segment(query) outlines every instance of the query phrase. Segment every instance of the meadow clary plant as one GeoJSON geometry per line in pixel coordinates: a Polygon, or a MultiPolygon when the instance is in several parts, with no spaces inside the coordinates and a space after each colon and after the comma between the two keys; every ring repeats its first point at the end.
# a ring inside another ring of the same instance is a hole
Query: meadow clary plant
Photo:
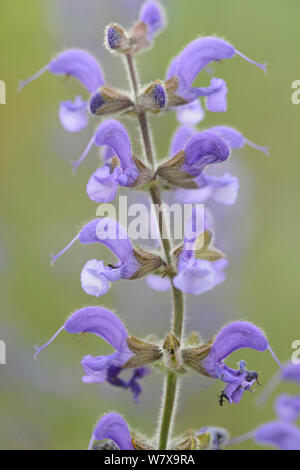
{"type": "MultiPolygon", "coordinates": [[[[59,121],[68,132],[76,132],[86,127],[92,118],[102,119],[79,159],[73,164],[76,170],[95,146],[102,148],[103,165],[95,169],[88,181],[86,190],[89,198],[98,203],[106,203],[115,199],[119,187],[147,192],[153,204],[160,208],[168,191],[178,203],[193,203],[192,213],[186,224],[181,244],[175,246],[171,236],[165,237],[167,222],[163,211],[158,211],[157,222],[160,234],[160,247],[148,251],[134,245],[125,227],[109,217],[93,219],[83,227],[69,245],[53,258],[53,262],[77,240],[82,244],[101,243],[118,259],[105,266],[103,260],[93,259],[87,261],[81,272],[81,286],[86,293],[97,298],[106,294],[112,282],[146,278],[149,286],[160,291],[170,290],[172,295],[171,329],[157,338],[147,332],[142,340],[129,333],[117,315],[104,307],[97,306],[82,308],[71,315],[59,330],[44,346],[37,348],[36,356],[63,331],[73,334],[92,333],[111,345],[115,351],[105,356],[85,356],[82,361],[84,383],[104,383],[131,391],[136,402],[142,390],[141,382],[154,368],[164,376],[157,431],[149,439],[142,436],[115,411],[101,417],[93,431],[89,448],[131,450],[164,449],[193,450],[218,449],[230,443],[229,430],[199,423],[199,428],[177,437],[172,433],[178,399],[178,385],[181,380],[188,380],[188,371],[193,370],[220,383],[220,395],[216,406],[228,404],[238,405],[259,383],[258,372],[249,368],[242,358],[235,369],[228,366],[225,361],[233,352],[249,348],[262,354],[268,349],[281,368],[264,332],[252,323],[245,321],[235,321],[224,326],[207,342],[200,341],[198,335],[185,333],[185,307],[184,294],[201,295],[224,281],[227,262],[223,253],[214,246],[214,235],[208,217],[201,228],[197,221],[200,204],[210,198],[219,203],[229,205],[236,201],[239,186],[238,179],[227,172],[221,176],[213,176],[208,170],[220,165],[224,166],[235,149],[248,145],[267,154],[267,149],[257,145],[243,136],[240,131],[224,125],[201,130],[196,127],[204,118],[204,103],[208,112],[225,112],[227,108],[227,84],[222,78],[213,76],[208,86],[196,87],[194,81],[207,65],[225,60],[241,58],[266,72],[266,65],[252,61],[227,41],[217,37],[199,37],[186,46],[169,64],[165,78],[141,86],[136,66],[136,56],[154,45],[156,37],[166,25],[164,10],[156,1],[148,1],[142,6],[137,23],[129,30],[116,23],[109,24],[105,31],[105,45],[110,52],[122,58],[127,69],[131,90],[127,93],[118,90],[106,83],[101,66],[92,55],[82,49],[68,49],[61,52],[31,78],[21,83],[21,87],[45,73],[73,77],[81,83],[85,90],[85,96],[62,102],[59,108],[59,121]],[[173,111],[180,125],[173,136],[168,157],[163,161],[157,161],[152,134],[149,125],[149,114],[152,118],[173,111]],[[135,154],[126,127],[110,115],[138,120],[144,154],[139,156],[135,154]],[[123,378],[126,371],[132,371],[128,379],[123,378]]],[[[271,444],[281,448],[300,448],[300,430],[293,424],[300,412],[299,398],[283,395],[276,401],[278,420],[261,426],[247,436],[261,443],[271,444]]],[[[289,368],[282,371],[284,381],[288,379],[289,368]]],[[[291,369],[290,374],[299,377],[299,372],[291,369]]],[[[252,66],[242,61],[239,66],[252,66]]]]}

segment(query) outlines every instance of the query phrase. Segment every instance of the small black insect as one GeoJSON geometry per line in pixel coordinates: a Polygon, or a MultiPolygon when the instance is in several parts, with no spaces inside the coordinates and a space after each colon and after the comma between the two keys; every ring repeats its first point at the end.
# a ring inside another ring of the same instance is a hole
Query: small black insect
{"type": "Polygon", "coordinates": [[[258,385],[261,385],[258,380],[258,376],[257,372],[253,371],[248,371],[247,375],[246,375],[245,379],[247,382],[251,382],[251,381],[255,380],[258,385]]]}
{"type": "Polygon", "coordinates": [[[224,389],[218,397],[218,401],[220,406],[223,406],[224,402],[224,400],[225,398],[228,402],[229,400],[228,396],[224,393],[224,389]]]}

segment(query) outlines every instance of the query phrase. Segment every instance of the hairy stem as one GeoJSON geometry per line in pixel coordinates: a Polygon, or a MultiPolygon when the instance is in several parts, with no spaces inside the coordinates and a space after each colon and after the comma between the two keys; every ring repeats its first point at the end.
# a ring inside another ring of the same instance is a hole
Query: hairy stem
{"type": "MultiPolygon", "coordinates": [[[[172,262],[171,257],[171,245],[170,241],[166,236],[167,232],[167,228],[165,223],[165,219],[162,210],[159,210],[157,214],[158,218],[158,222],[159,230],[161,238],[161,242],[163,247],[167,263],[171,266],[172,262]]],[[[161,201],[161,197],[159,189],[156,187],[151,187],[150,192],[153,204],[157,205],[160,209],[161,207],[162,202],[161,201]]]]}
{"type": "Polygon", "coordinates": [[[184,315],[184,304],[182,291],[181,291],[175,287],[172,282],[173,310],[173,327],[172,325],[173,332],[178,339],[181,340],[182,334],[184,315]]]}
{"type": "Polygon", "coordinates": [[[174,419],[174,415],[177,386],[177,375],[173,372],[169,371],[166,378],[164,400],[163,405],[160,425],[159,444],[159,450],[166,450],[168,447],[168,443],[172,421],[174,419]]]}
{"type": "MultiPolygon", "coordinates": [[[[174,419],[175,406],[177,387],[177,377],[176,373],[169,371],[166,376],[166,379],[161,419],[160,423],[159,450],[167,449],[169,440],[172,422],[174,419]]],[[[137,101],[139,94],[139,88],[137,74],[134,62],[132,55],[129,52],[126,56],[131,82],[136,101],[137,109],[137,115],[140,127],[145,154],[150,165],[155,173],[155,161],[153,153],[152,140],[146,113],[144,109],[139,109],[137,101]]],[[[172,279],[173,275],[169,274],[171,284],[173,301],[173,319],[172,328],[173,332],[180,341],[182,334],[184,315],[184,309],[183,296],[182,292],[175,287],[172,279]]],[[[172,267],[172,247],[170,239],[165,237],[168,232],[164,216],[163,211],[159,209],[158,214],[158,223],[164,255],[169,266],[172,267]]],[[[153,204],[161,208],[161,196],[159,188],[156,186],[150,187],[150,192],[153,204]]]]}
{"type": "Polygon", "coordinates": [[[137,101],[138,97],[139,90],[138,79],[136,68],[131,53],[127,53],[126,55],[127,65],[128,63],[129,74],[136,101],[137,101]]]}

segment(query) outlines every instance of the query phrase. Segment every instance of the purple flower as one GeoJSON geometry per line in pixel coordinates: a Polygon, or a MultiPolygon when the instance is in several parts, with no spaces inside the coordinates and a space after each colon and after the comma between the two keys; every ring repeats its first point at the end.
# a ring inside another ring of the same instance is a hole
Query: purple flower
{"type": "Polygon", "coordinates": [[[226,205],[233,205],[237,199],[239,188],[239,183],[238,178],[228,173],[227,173],[220,177],[216,176],[209,176],[203,173],[201,176],[195,179],[200,189],[190,189],[178,188],[174,194],[174,199],[176,202],[180,202],[184,204],[195,203],[201,203],[209,199],[211,199],[218,203],[226,205]]]}
{"type": "Polygon", "coordinates": [[[196,259],[191,255],[188,259],[180,258],[178,268],[178,273],[173,280],[175,287],[188,294],[199,295],[212,289],[224,281],[225,277],[224,269],[227,265],[227,260],[221,260],[212,262],[196,259]]]}
{"type": "Polygon", "coordinates": [[[104,163],[107,164],[111,165],[112,164],[112,160],[115,155],[115,154],[112,148],[107,146],[103,146],[101,150],[101,156],[104,163]]]}
{"type": "MultiPolygon", "coordinates": [[[[197,259],[195,256],[195,245],[197,236],[204,232],[205,219],[202,205],[195,205],[192,209],[192,213],[186,224],[183,247],[179,256],[177,266],[178,272],[173,279],[174,286],[180,290],[188,294],[199,295],[214,288],[217,285],[223,282],[225,278],[224,270],[227,265],[227,261],[223,259],[211,262],[203,259],[197,259]]],[[[171,287],[170,279],[159,277],[161,276],[151,274],[147,279],[147,283],[152,289],[163,292],[168,291],[171,287]]]]}
{"type": "Polygon", "coordinates": [[[169,152],[170,156],[172,157],[179,153],[180,151],[184,149],[191,137],[195,135],[197,132],[196,128],[192,126],[188,125],[182,125],[177,128],[172,137],[169,152]]]}
{"type": "Polygon", "coordinates": [[[80,96],[77,96],[74,102],[70,101],[65,101],[60,103],[59,113],[59,117],[60,121],[65,129],[70,132],[75,132],[79,131],[84,128],[87,127],[88,123],[87,104],[80,96]]]}
{"type": "Polygon", "coordinates": [[[214,112],[227,112],[227,98],[226,100],[228,90],[226,84],[223,79],[217,78],[212,78],[211,83],[211,87],[217,90],[210,94],[206,98],[206,106],[209,111],[214,112]]]}
{"type": "Polygon", "coordinates": [[[300,395],[294,396],[287,394],[282,394],[278,396],[275,402],[275,410],[279,419],[290,422],[296,421],[300,416],[300,395]]]}
{"type": "Polygon", "coordinates": [[[240,361],[238,370],[231,368],[222,361],[235,351],[242,348],[250,348],[259,351],[264,351],[268,348],[273,356],[276,357],[273,352],[264,333],[258,327],[251,323],[242,321],[236,321],[226,326],[219,332],[214,341],[211,349],[206,358],[202,360],[201,364],[209,376],[219,379],[225,382],[226,386],[220,397],[220,404],[222,405],[225,398],[228,402],[237,404],[241,401],[242,396],[245,391],[250,391],[253,384],[258,381],[258,374],[254,371],[247,370],[245,361],[240,361]]]}
{"type": "Polygon", "coordinates": [[[99,203],[112,201],[115,196],[119,185],[126,186],[132,186],[139,176],[139,172],[134,161],[132,154],[132,150],[130,140],[127,132],[124,126],[114,119],[109,119],[101,124],[96,131],[81,157],[73,165],[75,170],[85,158],[93,145],[100,146],[104,146],[111,149],[114,155],[118,157],[120,165],[113,167],[112,163],[108,162],[102,167],[97,169],[90,178],[87,185],[87,193],[91,200],[99,203]]]}
{"type": "Polygon", "coordinates": [[[298,364],[289,363],[283,367],[281,372],[281,376],[284,381],[291,381],[300,384],[300,363],[298,364]]]}
{"type": "MultiPolygon", "coordinates": [[[[48,71],[56,75],[60,75],[71,76],[77,79],[87,90],[91,94],[96,92],[96,90],[104,84],[104,79],[100,66],[94,57],[86,51],[79,49],[69,49],[62,52],[45,66],[38,72],[27,80],[20,82],[20,89],[40,76],[45,72],[48,71]]],[[[88,123],[87,105],[87,101],[83,101],[80,97],[76,97],[75,102],[67,101],[60,103],[59,117],[62,125],[68,132],[76,132],[86,127],[88,123]]]]}
{"type": "Polygon", "coordinates": [[[273,446],[281,450],[300,450],[300,429],[294,425],[290,423],[282,421],[275,421],[273,422],[265,423],[254,431],[254,438],[257,443],[265,444],[273,446]]]}
{"type": "MultiPolygon", "coordinates": [[[[280,367],[281,367],[279,371],[277,371],[269,381],[269,382],[266,386],[264,391],[260,395],[258,398],[257,403],[261,406],[266,403],[271,394],[275,389],[282,381],[287,382],[293,382],[299,385],[300,383],[300,364],[295,364],[288,362],[283,365],[279,363],[280,367]]],[[[276,361],[276,359],[278,358],[274,357],[276,361]]]]}
{"type": "Polygon", "coordinates": [[[232,149],[241,148],[247,145],[252,147],[264,153],[264,154],[268,155],[269,151],[268,147],[260,146],[254,143],[243,136],[240,132],[233,128],[228,126],[216,126],[209,129],[215,132],[220,135],[227,140],[229,144],[232,149]]]}
{"type": "MultiPolygon", "coordinates": [[[[268,155],[268,147],[260,146],[251,141],[243,136],[243,134],[234,128],[227,126],[216,126],[208,129],[208,131],[213,132],[222,137],[223,137],[231,148],[232,149],[242,148],[246,145],[250,146],[268,155]]],[[[187,145],[191,137],[197,134],[197,129],[191,125],[184,125],[179,127],[173,135],[170,147],[170,153],[172,156],[176,154],[187,145]]]]}
{"type": "Polygon", "coordinates": [[[177,87],[174,93],[181,98],[189,102],[193,101],[200,96],[208,97],[207,102],[207,108],[212,111],[217,111],[222,112],[226,111],[226,95],[227,91],[226,84],[223,79],[212,78],[210,86],[206,87],[193,87],[192,85],[197,76],[209,63],[233,58],[237,54],[246,60],[260,67],[266,72],[265,64],[259,64],[253,61],[238,51],[230,44],[221,38],[211,37],[202,37],[193,41],[177,56],[172,61],[168,69],[166,77],[167,80],[177,80],[177,87]]]}
{"type": "Polygon", "coordinates": [[[102,167],[97,169],[91,176],[87,184],[86,191],[88,195],[91,200],[100,203],[105,203],[113,201],[115,199],[119,185],[122,180],[123,172],[119,167],[112,168],[108,163],[102,167]]]}
{"type": "Polygon", "coordinates": [[[178,273],[173,279],[174,286],[182,291],[189,294],[198,295],[212,289],[223,281],[225,277],[224,270],[227,264],[227,261],[223,259],[212,262],[196,258],[194,249],[197,236],[204,231],[203,222],[203,210],[202,206],[193,207],[191,216],[187,222],[185,229],[185,234],[183,248],[179,256],[177,268],[178,268],[178,273]]]}
{"type": "Polygon", "coordinates": [[[152,1],[151,0],[144,3],[140,11],[139,20],[145,24],[147,28],[147,40],[152,43],[153,38],[164,28],[165,24],[165,20],[164,13],[161,6],[158,2],[152,1]]]}
{"type": "Polygon", "coordinates": [[[176,109],[176,115],[178,122],[182,125],[193,126],[199,123],[203,120],[205,116],[205,112],[199,100],[196,100],[181,106],[176,109]]]}
{"type": "Polygon", "coordinates": [[[77,239],[83,244],[100,243],[104,245],[112,251],[119,261],[116,265],[111,265],[105,266],[102,261],[94,259],[87,262],[84,267],[81,273],[81,282],[83,290],[89,295],[93,295],[97,297],[106,293],[110,287],[110,283],[119,279],[130,279],[141,266],[134,254],[131,242],[125,229],[113,219],[103,218],[99,218],[91,221],[83,227],[77,236],[59,253],[52,258],[52,263],[70,248],[77,239]]]}
{"type": "Polygon", "coordinates": [[[224,138],[209,130],[206,130],[198,133],[192,136],[184,147],[184,161],[181,170],[194,177],[199,176],[207,165],[220,163],[226,161],[230,154],[230,148],[224,138]]]}
{"type": "Polygon", "coordinates": [[[154,290],[161,292],[165,292],[171,289],[171,283],[169,278],[168,277],[164,277],[164,278],[158,275],[152,274],[151,274],[147,276],[146,281],[149,287],[153,289],[154,290]]]}
{"type": "MultiPolygon", "coordinates": [[[[210,198],[219,203],[230,205],[234,204],[237,198],[239,187],[239,183],[237,178],[227,173],[220,177],[207,175],[202,171],[193,181],[198,185],[199,189],[189,189],[181,188],[176,191],[174,195],[174,199],[183,203],[198,203],[203,202],[210,198]]],[[[240,132],[233,128],[228,126],[216,126],[207,130],[213,132],[224,139],[231,149],[241,148],[246,144],[255,148],[268,155],[268,148],[259,146],[244,137],[240,132]]],[[[193,136],[197,135],[197,130],[193,127],[189,125],[185,125],[179,127],[174,134],[171,142],[170,151],[171,156],[176,155],[179,151],[187,146],[193,136]]]]}
{"type": "Polygon", "coordinates": [[[122,368],[115,366],[110,366],[107,370],[107,379],[106,377],[107,382],[117,387],[128,389],[133,393],[133,398],[136,403],[140,402],[138,398],[142,390],[141,386],[138,380],[151,373],[150,369],[146,367],[141,367],[134,369],[133,373],[131,378],[127,381],[119,377],[120,373],[122,372],[122,368]]]}
{"type": "Polygon", "coordinates": [[[134,369],[132,377],[129,381],[125,382],[118,377],[122,367],[132,355],[127,345],[128,332],[119,318],[109,310],[101,307],[94,306],[80,309],[75,312],[55,334],[49,341],[42,346],[36,349],[35,357],[52,342],[63,329],[69,333],[74,334],[79,334],[92,333],[102,338],[114,348],[115,352],[106,356],[98,356],[94,357],[90,355],[84,356],[81,362],[86,375],[81,379],[86,383],[102,383],[106,381],[112,385],[132,390],[135,402],[142,390],[138,380],[146,375],[150,372],[148,368],[142,368],[134,369]]]}
{"type": "Polygon", "coordinates": [[[94,440],[99,440],[110,439],[117,445],[120,450],[134,450],[132,443],[132,439],[130,431],[126,422],[119,414],[113,412],[105,415],[100,419],[94,429],[93,434],[88,447],[88,450],[91,450],[94,440]]]}

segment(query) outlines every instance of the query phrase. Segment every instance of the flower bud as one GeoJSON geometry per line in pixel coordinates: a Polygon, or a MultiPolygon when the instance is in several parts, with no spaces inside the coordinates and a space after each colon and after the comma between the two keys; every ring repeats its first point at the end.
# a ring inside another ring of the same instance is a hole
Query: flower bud
{"type": "Polygon", "coordinates": [[[105,36],[105,42],[108,49],[115,51],[122,52],[127,52],[130,48],[130,42],[125,30],[122,26],[116,23],[111,23],[106,27],[105,36]]]}
{"type": "Polygon", "coordinates": [[[148,47],[149,47],[150,44],[147,38],[147,25],[143,22],[138,22],[134,27],[131,34],[130,38],[130,42],[132,46],[132,51],[137,52],[148,47]]]}
{"type": "Polygon", "coordinates": [[[114,113],[127,109],[133,105],[132,101],[127,95],[123,94],[116,90],[107,86],[102,86],[91,98],[89,104],[89,108],[91,113],[98,116],[103,115],[114,113]]]}
{"type": "Polygon", "coordinates": [[[155,111],[160,111],[166,108],[167,104],[167,94],[164,87],[163,83],[157,80],[149,85],[144,92],[140,95],[139,100],[139,104],[148,109],[155,111]]]}
{"type": "Polygon", "coordinates": [[[164,27],[166,23],[164,11],[159,3],[155,1],[146,1],[143,5],[140,11],[138,23],[134,27],[131,34],[131,43],[135,52],[148,47],[152,45],[155,36],[161,32],[164,27]]]}

